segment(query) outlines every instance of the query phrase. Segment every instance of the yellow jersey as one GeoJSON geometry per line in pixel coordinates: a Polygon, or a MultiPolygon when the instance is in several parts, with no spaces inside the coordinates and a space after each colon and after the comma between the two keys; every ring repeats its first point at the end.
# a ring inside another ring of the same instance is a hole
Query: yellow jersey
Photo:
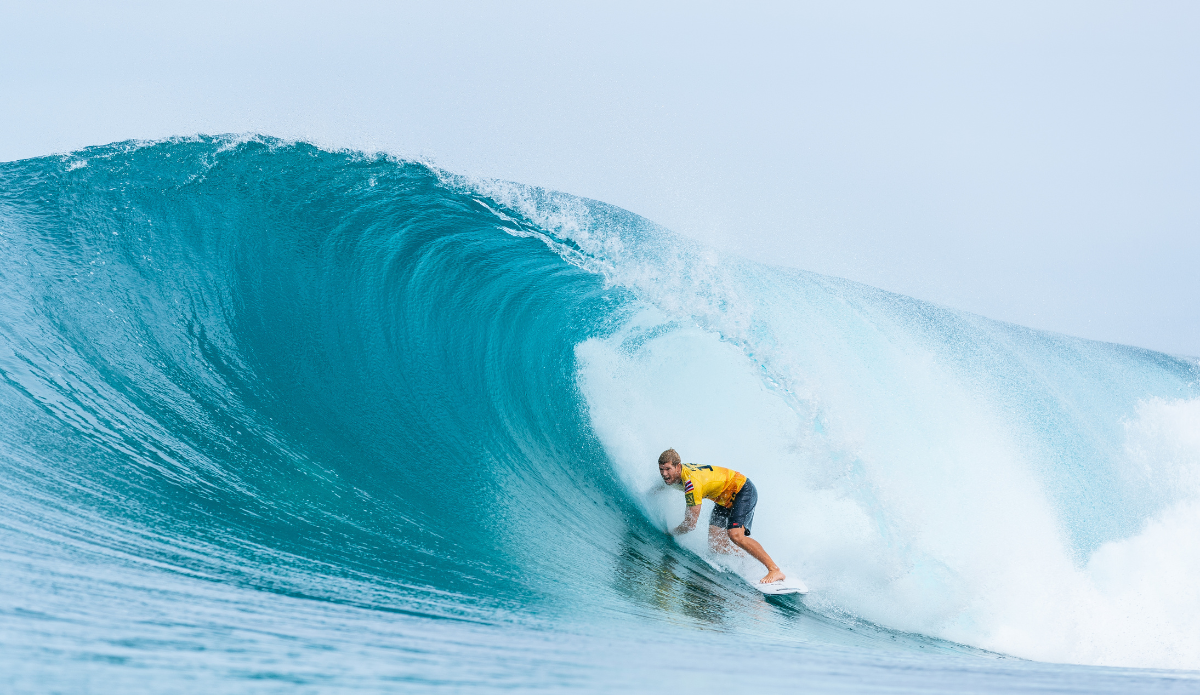
{"type": "Polygon", "coordinates": [[[731,508],[733,497],[739,492],[746,481],[746,476],[731,469],[706,465],[683,463],[681,473],[681,485],[684,491],[687,506],[695,506],[701,504],[704,498],[712,499],[716,505],[731,508]]]}

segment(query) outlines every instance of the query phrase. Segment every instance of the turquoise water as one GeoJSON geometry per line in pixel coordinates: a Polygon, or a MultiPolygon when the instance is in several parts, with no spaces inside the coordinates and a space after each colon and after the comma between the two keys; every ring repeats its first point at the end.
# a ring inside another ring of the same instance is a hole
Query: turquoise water
{"type": "Polygon", "coordinates": [[[1192,548],[1200,526],[1200,370],[1196,360],[1029,330],[828,277],[759,265],[712,251],[607,204],[503,182],[471,180],[408,161],[252,136],[121,143],[0,166],[0,683],[14,691],[345,691],[791,688],[814,692],[1200,690],[1200,605],[1190,590],[1200,559],[1192,548]],[[682,516],[682,501],[656,485],[655,457],[670,445],[690,459],[739,468],[760,488],[754,535],[813,591],[805,597],[764,598],[745,583],[761,568],[709,555],[699,534],[675,542],[661,531],[682,516]]]}

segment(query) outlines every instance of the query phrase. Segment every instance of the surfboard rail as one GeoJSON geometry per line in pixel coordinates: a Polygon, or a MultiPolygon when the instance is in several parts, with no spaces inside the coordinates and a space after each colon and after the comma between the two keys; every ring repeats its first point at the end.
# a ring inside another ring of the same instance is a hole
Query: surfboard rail
{"type": "Polygon", "coordinates": [[[751,585],[760,592],[766,595],[803,594],[808,593],[809,589],[801,580],[789,576],[783,580],[766,584],[752,581],[751,585]]]}

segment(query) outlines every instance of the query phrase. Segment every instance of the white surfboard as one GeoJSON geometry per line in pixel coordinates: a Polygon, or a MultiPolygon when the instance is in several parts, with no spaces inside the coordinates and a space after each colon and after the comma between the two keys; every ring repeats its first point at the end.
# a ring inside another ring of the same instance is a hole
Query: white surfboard
{"type": "Polygon", "coordinates": [[[805,594],[809,591],[806,585],[800,580],[789,575],[784,580],[767,584],[754,582],[750,584],[765,595],[805,594]]]}

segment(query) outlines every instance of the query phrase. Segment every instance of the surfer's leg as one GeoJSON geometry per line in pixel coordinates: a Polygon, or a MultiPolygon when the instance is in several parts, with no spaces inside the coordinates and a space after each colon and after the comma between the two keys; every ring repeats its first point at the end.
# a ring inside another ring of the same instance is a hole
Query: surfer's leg
{"type": "Polygon", "coordinates": [[[778,566],[765,551],[760,543],[746,535],[745,528],[729,528],[728,535],[731,541],[767,567],[769,573],[759,581],[763,583],[769,583],[783,580],[785,576],[778,566]]]}
{"type": "Polygon", "coordinates": [[[709,544],[710,550],[717,553],[728,554],[736,552],[737,548],[731,543],[726,528],[715,525],[709,525],[709,544]]]}
{"type": "Polygon", "coordinates": [[[768,573],[760,582],[769,583],[783,580],[785,575],[756,540],[749,537],[757,500],[757,490],[751,481],[747,480],[734,498],[732,506],[728,514],[728,536],[731,541],[767,567],[768,573]]]}
{"type": "Polygon", "coordinates": [[[736,552],[736,548],[731,544],[726,531],[729,527],[729,509],[715,505],[710,517],[709,534],[709,547],[714,552],[725,554],[736,552]]]}

